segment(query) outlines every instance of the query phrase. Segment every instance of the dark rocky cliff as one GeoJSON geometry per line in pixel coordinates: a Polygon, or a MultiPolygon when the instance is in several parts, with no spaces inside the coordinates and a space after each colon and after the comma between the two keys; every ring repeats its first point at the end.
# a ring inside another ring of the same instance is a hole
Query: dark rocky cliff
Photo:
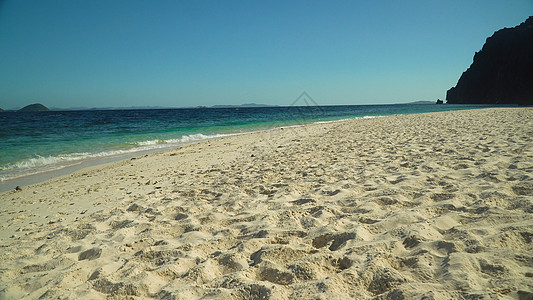
{"type": "Polygon", "coordinates": [[[472,64],[461,76],[456,86],[448,90],[446,98],[447,103],[456,104],[468,103],[473,104],[533,104],[533,15],[523,23],[513,28],[505,28],[498,31],[488,38],[481,51],[476,53],[472,64]]]}

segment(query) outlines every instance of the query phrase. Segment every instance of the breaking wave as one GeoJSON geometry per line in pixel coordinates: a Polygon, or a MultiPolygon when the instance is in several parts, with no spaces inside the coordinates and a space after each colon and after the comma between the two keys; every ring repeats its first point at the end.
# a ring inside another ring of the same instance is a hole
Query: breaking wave
{"type": "Polygon", "coordinates": [[[63,154],[52,156],[45,156],[35,155],[35,157],[8,164],[0,167],[0,182],[24,176],[46,172],[56,170],[75,165],[80,164],[88,160],[119,156],[131,154],[138,152],[170,148],[186,144],[220,138],[240,134],[221,134],[209,135],[199,134],[185,135],[177,139],[157,139],[129,143],[132,147],[127,149],[111,150],[92,153],[86,152],[63,154]]]}

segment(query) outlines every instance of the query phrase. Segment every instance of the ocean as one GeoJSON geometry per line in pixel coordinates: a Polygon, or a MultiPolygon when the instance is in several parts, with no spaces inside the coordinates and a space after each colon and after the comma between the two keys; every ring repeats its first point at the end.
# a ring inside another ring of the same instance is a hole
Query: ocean
{"type": "Polygon", "coordinates": [[[166,149],[175,148],[186,144],[233,135],[288,126],[296,126],[320,122],[329,122],[339,120],[442,111],[471,109],[489,107],[477,105],[445,105],[398,104],[394,105],[319,106],[207,108],[120,110],[53,111],[41,112],[0,112],[0,192],[10,189],[24,178],[85,165],[89,162],[94,164],[166,149]]]}

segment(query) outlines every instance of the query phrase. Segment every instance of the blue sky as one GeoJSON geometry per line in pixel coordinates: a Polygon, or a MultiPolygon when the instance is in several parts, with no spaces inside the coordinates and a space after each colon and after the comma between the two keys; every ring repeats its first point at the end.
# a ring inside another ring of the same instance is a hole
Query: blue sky
{"type": "Polygon", "coordinates": [[[504,27],[514,27],[533,14],[533,0],[389,1],[150,1],[0,0],[0,108],[12,108],[38,102],[50,107],[88,107],[163,106],[176,107],[221,104],[262,103],[276,105],[288,105],[305,90],[320,104],[378,104],[443,99],[448,88],[455,85],[462,72],[471,64],[473,56],[493,32],[504,27]]]}

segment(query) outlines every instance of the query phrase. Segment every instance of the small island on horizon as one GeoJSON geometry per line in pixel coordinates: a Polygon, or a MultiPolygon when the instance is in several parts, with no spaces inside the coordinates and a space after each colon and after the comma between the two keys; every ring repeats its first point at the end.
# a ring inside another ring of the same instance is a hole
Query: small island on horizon
{"type": "MultiPolygon", "coordinates": [[[[231,104],[223,104],[208,106],[184,107],[175,107],[153,106],[141,106],[119,107],[71,107],[67,108],[53,107],[49,108],[40,103],[35,103],[19,108],[4,110],[0,108],[0,112],[27,112],[50,111],[82,111],[105,110],[129,110],[162,109],[186,109],[225,108],[256,108],[279,107],[283,106],[257,103],[231,104]]],[[[436,103],[433,101],[421,100],[419,101],[405,102],[386,104],[354,104],[354,106],[361,105],[432,105],[436,103]]],[[[347,106],[345,105],[324,105],[327,106],[347,106]]]]}
{"type": "Polygon", "coordinates": [[[43,105],[39,103],[35,103],[26,106],[18,110],[20,112],[30,112],[45,111],[49,111],[50,109],[43,105]]]}
{"type": "MultiPolygon", "coordinates": [[[[208,106],[184,107],[174,107],[152,106],[141,106],[119,107],[75,107],[63,108],[53,107],[49,108],[40,103],[34,103],[19,109],[14,109],[4,110],[0,108],[0,112],[28,112],[51,111],[83,111],[106,110],[129,110],[162,109],[197,109],[214,108],[218,109],[223,108],[257,108],[282,107],[279,105],[273,105],[257,103],[231,104],[224,104],[208,106]]],[[[432,105],[436,103],[433,101],[419,100],[421,101],[406,102],[386,104],[374,104],[377,105],[432,105]]],[[[355,106],[360,105],[373,105],[371,104],[354,104],[355,106]]],[[[337,106],[335,105],[325,105],[328,106],[337,106]]],[[[347,106],[345,105],[337,105],[340,106],[347,106]]]]}
{"type": "Polygon", "coordinates": [[[27,105],[19,109],[3,110],[5,109],[0,108],[0,112],[33,112],[50,111],[50,109],[42,104],[40,103],[36,103],[28,105],[27,105]]]}

